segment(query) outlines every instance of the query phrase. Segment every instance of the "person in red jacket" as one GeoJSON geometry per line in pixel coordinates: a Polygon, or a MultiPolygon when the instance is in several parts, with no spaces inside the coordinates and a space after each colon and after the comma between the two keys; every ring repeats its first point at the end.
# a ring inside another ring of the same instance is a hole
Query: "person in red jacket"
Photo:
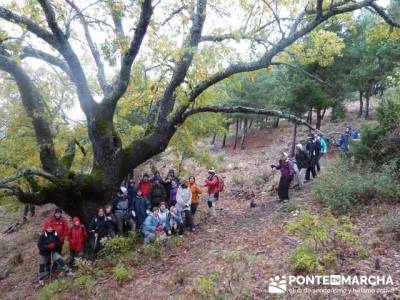
{"type": "Polygon", "coordinates": [[[206,186],[208,190],[208,194],[207,203],[209,208],[209,212],[211,216],[211,217],[215,218],[216,216],[216,210],[215,206],[216,202],[219,198],[219,179],[214,169],[210,169],[209,171],[208,169],[208,176],[206,180],[205,181],[205,188],[206,186]]]}
{"type": "Polygon", "coordinates": [[[138,189],[142,191],[142,195],[146,198],[150,198],[149,197],[151,190],[151,184],[149,176],[147,173],[144,173],[142,180],[140,181],[138,185],[138,189]]]}
{"type": "Polygon", "coordinates": [[[60,240],[60,245],[58,249],[57,249],[60,254],[61,254],[62,249],[65,238],[68,236],[69,232],[69,227],[68,222],[62,215],[62,211],[60,208],[56,208],[53,217],[48,219],[45,222],[45,226],[43,227],[48,228],[46,227],[50,226],[56,231],[60,240]]]}
{"type": "Polygon", "coordinates": [[[68,243],[69,241],[70,255],[70,262],[69,262],[71,269],[74,265],[75,259],[77,257],[83,257],[84,251],[84,245],[87,234],[86,230],[83,224],[80,223],[80,221],[79,217],[73,217],[72,222],[73,220],[73,225],[70,230],[69,234],[67,237],[68,243]]]}

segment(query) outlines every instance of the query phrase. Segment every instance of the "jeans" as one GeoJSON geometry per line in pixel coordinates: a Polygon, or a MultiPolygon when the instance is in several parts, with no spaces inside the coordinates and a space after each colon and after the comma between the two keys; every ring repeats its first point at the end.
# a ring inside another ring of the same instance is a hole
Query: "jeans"
{"type": "Polygon", "coordinates": [[[39,255],[39,272],[38,277],[41,279],[45,277],[54,265],[56,265],[60,268],[64,270],[65,272],[69,270],[64,261],[62,257],[58,252],[55,251],[51,253],[53,254],[47,255],[39,255]]]}

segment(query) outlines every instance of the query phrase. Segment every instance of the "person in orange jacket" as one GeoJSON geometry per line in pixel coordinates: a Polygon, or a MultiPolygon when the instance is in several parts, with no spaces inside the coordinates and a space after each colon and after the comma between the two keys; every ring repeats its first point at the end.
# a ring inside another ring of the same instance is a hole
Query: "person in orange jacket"
{"type": "Polygon", "coordinates": [[[74,267],[75,258],[78,257],[80,258],[83,257],[84,251],[84,245],[87,235],[86,229],[85,229],[84,225],[80,223],[80,221],[79,217],[74,216],[72,220],[73,221],[73,225],[70,230],[69,234],[67,237],[68,242],[69,240],[70,256],[70,267],[74,267]]]}
{"type": "Polygon", "coordinates": [[[195,178],[194,176],[190,176],[189,179],[189,188],[191,189],[192,195],[192,199],[191,208],[190,208],[192,216],[194,216],[196,212],[197,208],[199,204],[199,200],[200,200],[199,196],[202,192],[200,188],[196,183],[195,178]]]}
{"type": "Polygon", "coordinates": [[[61,254],[65,238],[68,236],[69,232],[69,227],[68,222],[62,215],[62,211],[60,208],[56,208],[54,212],[54,213],[53,217],[46,220],[45,223],[44,228],[46,228],[49,226],[51,227],[57,232],[60,242],[59,248],[56,250],[61,254]]]}

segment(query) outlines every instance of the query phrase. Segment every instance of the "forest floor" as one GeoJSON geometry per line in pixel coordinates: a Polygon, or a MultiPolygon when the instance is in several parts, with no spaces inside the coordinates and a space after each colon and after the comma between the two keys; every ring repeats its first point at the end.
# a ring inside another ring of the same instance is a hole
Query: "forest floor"
{"type": "MultiPolygon", "coordinates": [[[[399,299],[398,293],[378,294],[361,294],[352,293],[345,295],[307,294],[299,295],[268,295],[268,281],[270,277],[293,274],[288,256],[298,243],[296,239],[287,235],[283,229],[285,224],[296,219],[299,211],[308,210],[313,213],[321,213],[322,209],[312,193],[312,182],[301,191],[291,190],[292,199],[287,203],[280,203],[270,190],[276,183],[277,175],[268,166],[278,161],[280,151],[288,150],[292,139],[293,125],[282,121],[278,129],[252,130],[248,136],[245,150],[232,150],[233,139],[229,137],[226,149],[220,150],[216,145],[212,151],[222,153],[219,166],[221,175],[225,177],[226,187],[218,204],[218,217],[216,222],[207,219],[207,206],[204,198],[201,204],[195,221],[199,224],[196,233],[185,233],[179,245],[162,253],[160,258],[146,259],[140,265],[135,267],[133,279],[121,287],[115,281],[108,279],[96,282],[90,296],[81,297],[77,294],[61,293],[59,299],[199,299],[208,297],[216,292],[227,293],[227,299],[399,299]],[[256,202],[256,207],[250,208],[250,201],[256,202]],[[265,178],[266,182],[260,185],[260,178],[265,178]]],[[[400,207],[388,204],[368,205],[361,213],[350,218],[357,227],[360,240],[367,252],[366,258],[344,257],[331,274],[358,275],[391,275],[395,282],[400,280],[400,244],[385,232],[385,220],[389,214],[399,213],[400,207]],[[379,259],[379,268],[375,265],[379,259]]],[[[39,209],[37,215],[21,228],[16,234],[0,235],[0,272],[12,263],[16,264],[8,276],[0,282],[0,299],[38,299],[39,287],[31,283],[37,271],[37,253],[36,240],[43,218],[51,213],[52,207],[47,206],[39,209]]],[[[356,118],[357,110],[356,102],[348,106],[347,121],[358,128],[360,121],[356,118]]],[[[343,132],[345,122],[333,123],[325,121],[321,130],[343,132]]],[[[337,153],[333,151],[321,160],[321,173],[325,170],[337,153]]],[[[200,183],[206,174],[205,170],[198,169],[195,173],[200,183]]],[[[307,136],[306,130],[302,128],[298,130],[300,139],[307,136]]]]}

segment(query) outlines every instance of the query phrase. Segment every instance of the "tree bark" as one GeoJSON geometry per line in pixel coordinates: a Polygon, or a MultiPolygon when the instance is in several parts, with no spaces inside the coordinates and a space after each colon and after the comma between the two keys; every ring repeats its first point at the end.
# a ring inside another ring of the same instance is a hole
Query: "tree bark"
{"type": "Polygon", "coordinates": [[[293,132],[292,147],[291,152],[291,156],[294,156],[295,154],[295,150],[297,135],[297,123],[295,123],[294,126],[293,132]]]}
{"type": "Polygon", "coordinates": [[[277,117],[276,118],[274,125],[274,128],[278,128],[280,119],[281,118],[277,117]]]}
{"type": "Polygon", "coordinates": [[[245,118],[243,124],[243,132],[241,142],[241,148],[242,150],[245,149],[245,142],[247,131],[247,125],[248,121],[247,118],[245,118]]]}
{"type": "Polygon", "coordinates": [[[217,134],[215,133],[214,133],[210,143],[212,145],[216,144],[215,143],[217,134]]]}
{"type": "Polygon", "coordinates": [[[307,121],[311,126],[312,122],[312,117],[313,109],[311,108],[308,113],[307,120],[307,121]]]}
{"type": "Polygon", "coordinates": [[[364,107],[363,98],[363,91],[360,90],[359,93],[359,109],[358,118],[361,118],[363,114],[363,105],[364,107]]]}
{"type": "Polygon", "coordinates": [[[368,88],[365,94],[365,119],[368,119],[369,117],[370,100],[370,96],[372,95],[372,85],[371,83],[368,87],[368,88]]]}
{"type": "Polygon", "coordinates": [[[222,142],[222,148],[225,148],[226,146],[226,140],[227,136],[229,133],[230,124],[228,123],[226,123],[226,132],[224,134],[222,142]]]}
{"type": "Polygon", "coordinates": [[[316,128],[319,130],[321,126],[322,118],[322,113],[320,108],[317,108],[316,111],[316,128]]]}
{"type": "Polygon", "coordinates": [[[239,119],[237,119],[236,122],[235,138],[233,149],[236,149],[237,145],[238,138],[239,128],[239,119]]]}

